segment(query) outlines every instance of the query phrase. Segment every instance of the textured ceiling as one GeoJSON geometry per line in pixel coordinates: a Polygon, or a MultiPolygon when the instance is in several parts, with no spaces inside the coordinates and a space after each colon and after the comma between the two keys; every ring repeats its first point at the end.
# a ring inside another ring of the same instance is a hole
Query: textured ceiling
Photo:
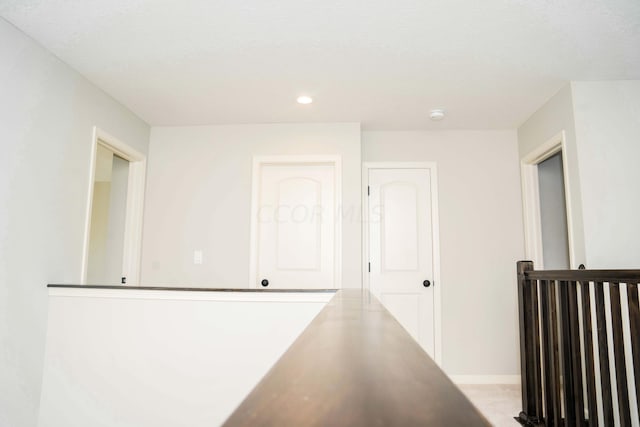
{"type": "Polygon", "coordinates": [[[362,122],[364,129],[489,129],[517,127],[569,80],[640,79],[640,0],[448,0],[444,1],[420,0],[277,0],[0,0],[0,15],[25,32],[152,125],[178,125],[283,122],[362,122]],[[443,122],[433,123],[427,117],[431,108],[443,108],[449,113],[443,122]],[[314,96],[314,104],[304,107],[294,102],[299,93],[314,96]]]}

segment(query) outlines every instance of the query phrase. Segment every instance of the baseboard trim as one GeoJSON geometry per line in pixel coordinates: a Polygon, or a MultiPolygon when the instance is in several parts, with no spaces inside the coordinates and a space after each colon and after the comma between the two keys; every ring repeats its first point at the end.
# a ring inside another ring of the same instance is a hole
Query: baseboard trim
{"type": "Polygon", "coordinates": [[[520,375],[449,375],[450,379],[456,384],[520,384],[520,375]]]}

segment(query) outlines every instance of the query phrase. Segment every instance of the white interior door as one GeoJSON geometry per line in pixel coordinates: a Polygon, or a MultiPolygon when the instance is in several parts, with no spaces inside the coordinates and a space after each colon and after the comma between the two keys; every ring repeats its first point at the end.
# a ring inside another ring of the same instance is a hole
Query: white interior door
{"type": "Polygon", "coordinates": [[[369,185],[369,258],[370,264],[369,281],[370,291],[376,295],[384,305],[432,357],[434,357],[435,326],[434,309],[434,254],[432,220],[431,169],[414,168],[410,169],[379,169],[371,168],[368,173],[369,185]]]}
{"type": "Polygon", "coordinates": [[[256,286],[281,289],[336,288],[336,264],[335,260],[336,238],[336,191],[335,164],[260,164],[257,218],[257,255],[256,286]]]}

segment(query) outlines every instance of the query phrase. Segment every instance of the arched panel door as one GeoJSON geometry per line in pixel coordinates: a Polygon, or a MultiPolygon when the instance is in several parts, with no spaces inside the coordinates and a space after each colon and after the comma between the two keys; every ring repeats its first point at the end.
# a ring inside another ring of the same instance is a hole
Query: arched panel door
{"type": "Polygon", "coordinates": [[[405,328],[433,358],[435,345],[434,292],[434,276],[431,183],[430,169],[373,169],[369,170],[369,259],[370,263],[369,282],[370,289],[405,328]]]}
{"type": "Polygon", "coordinates": [[[257,269],[256,286],[280,289],[335,288],[335,245],[336,239],[335,218],[336,214],[334,164],[267,164],[261,166],[260,173],[258,210],[257,269]]]}

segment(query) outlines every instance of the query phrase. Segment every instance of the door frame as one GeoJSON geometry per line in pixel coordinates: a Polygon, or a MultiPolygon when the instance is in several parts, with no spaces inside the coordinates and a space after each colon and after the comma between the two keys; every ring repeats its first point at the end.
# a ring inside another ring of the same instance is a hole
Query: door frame
{"type": "Polygon", "coordinates": [[[525,236],[525,255],[527,259],[533,261],[537,268],[544,269],[541,215],[538,170],[538,165],[557,153],[562,153],[563,175],[567,221],[570,268],[577,268],[576,261],[574,238],[574,231],[572,218],[571,189],[568,170],[568,157],[566,151],[566,139],[565,132],[561,131],[521,159],[521,173],[523,209],[525,236]]]}
{"type": "Polygon", "coordinates": [[[368,194],[369,180],[369,170],[374,169],[428,169],[430,173],[431,207],[432,226],[433,264],[434,315],[434,358],[436,363],[441,366],[442,362],[442,355],[441,290],[442,284],[440,270],[440,245],[439,232],[438,179],[437,166],[436,162],[364,162],[362,169],[362,238],[363,242],[362,273],[362,283],[363,289],[370,290],[368,266],[369,260],[369,198],[368,194]]]}
{"type": "Polygon", "coordinates": [[[142,230],[146,169],[146,156],[110,134],[96,126],[93,130],[92,143],[90,153],[89,179],[88,184],[81,273],[81,284],[87,284],[87,280],[91,219],[93,198],[97,147],[101,145],[129,162],[129,169],[125,221],[122,273],[127,279],[127,285],[138,286],[140,282],[140,269],[142,238],[142,230]]]}
{"type": "Polygon", "coordinates": [[[259,230],[258,219],[258,213],[261,167],[268,165],[310,165],[331,164],[334,169],[334,246],[334,280],[335,288],[340,289],[342,284],[342,177],[341,156],[337,155],[271,155],[267,156],[254,156],[252,167],[251,209],[250,226],[250,254],[249,277],[249,288],[258,288],[258,234],[259,230]]]}

